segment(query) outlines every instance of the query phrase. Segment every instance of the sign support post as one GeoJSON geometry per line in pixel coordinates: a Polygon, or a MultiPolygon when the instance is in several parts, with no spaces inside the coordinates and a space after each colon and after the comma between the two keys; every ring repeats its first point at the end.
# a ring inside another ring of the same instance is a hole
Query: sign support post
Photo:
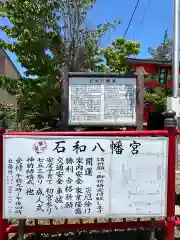
{"type": "Polygon", "coordinates": [[[68,116],[69,111],[68,107],[69,93],[69,85],[68,70],[69,69],[65,68],[63,70],[62,68],[60,79],[61,82],[60,82],[62,90],[61,105],[61,112],[60,129],[62,131],[67,131],[68,129],[68,116]]]}
{"type": "Polygon", "coordinates": [[[166,240],[174,240],[175,225],[174,220],[175,222],[175,176],[176,156],[176,131],[177,121],[175,117],[176,113],[176,112],[172,110],[168,110],[170,111],[165,112],[165,124],[164,122],[165,127],[168,131],[169,140],[168,149],[168,169],[167,198],[167,212],[166,217],[167,215],[166,222],[167,220],[166,229],[166,240]]]}
{"type": "Polygon", "coordinates": [[[137,112],[136,118],[137,130],[143,130],[144,116],[144,81],[145,77],[144,77],[147,73],[145,71],[143,67],[140,67],[136,69],[137,81],[137,89],[136,106],[136,114],[137,112]]]}
{"type": "Polygon", "coordinates": [[[0,112],[0,149],[1,147],[0,152],[0,189],[1,187],[0,191],[1,195],[0,193],[0,240],[8,240],[8,235],[5,231],[6,227],[8,227],[8,220],[4,219],[3,218],[3,198],[4,200],[3,193],[3,135],[5,131],[6,124],[5,123],[5,114],[2,112],[0,112]]]}

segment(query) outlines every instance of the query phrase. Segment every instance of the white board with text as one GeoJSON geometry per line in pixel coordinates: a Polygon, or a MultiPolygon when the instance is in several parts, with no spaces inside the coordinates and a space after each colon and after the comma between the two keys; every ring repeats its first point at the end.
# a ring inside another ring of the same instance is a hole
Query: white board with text
{"type": "Polygon", "coordinates": [[[39,219],[82,218],[153,217],[162,217],[166,216],[166,196],[167,174],[167,159],[168,139],[164,137],[87,137],[39,136],[24,136],[8,135],[4,134],[4,147],[3,170],[4,181],[3,186],[4,198],[4,218],[11,218],[24,219],[28,218],[39,219]]]}
{"type": "Polygon", "coordinates": [[[112,78],[88,77],[69,77],[69,125],[108,125],[129,126],[136,125],[136,78],[118,78],[110,77],[112,78]]]}

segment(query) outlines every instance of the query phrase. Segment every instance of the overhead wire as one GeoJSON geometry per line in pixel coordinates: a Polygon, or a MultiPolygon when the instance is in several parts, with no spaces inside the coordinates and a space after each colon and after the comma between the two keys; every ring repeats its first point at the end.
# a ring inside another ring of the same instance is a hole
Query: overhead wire
{"type": "Polygon", "coordinates": [[[137,1],[132,14],[127,27],[124,34],[124,38],[125,38],[131,25],[133,18],[135,14],[140,1],[141,0],[137,0],[137,1]]]}
{"type": "MultiPolygon", "coordinates": [[[[146,7],[143,15],[139,23],[139,26],[141,26],[144,20],[149,8],[152,1],[153,0],[149,0],[149,1],[146,7]]],[[[134,41],[137,35],[138,34],[134,35],[133,40],[134,41]]],[[[140,29],[139,27],[138,29],[140,29]]]]}

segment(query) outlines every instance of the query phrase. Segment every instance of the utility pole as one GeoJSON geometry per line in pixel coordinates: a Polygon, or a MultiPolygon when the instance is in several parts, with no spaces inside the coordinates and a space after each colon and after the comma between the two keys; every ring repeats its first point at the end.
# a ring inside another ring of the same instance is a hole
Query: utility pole
{"type": "MultiPolygon", "coordinates": [[[[173,52],[172,71],[172,75],[173,79],[172,80],[173,96],[174,98],[178,98],[179,84],[179,26],[180,28],[179,19],[180,21],[179,15],[180,5],[179,0],[174,0],[174,5],[173,14],[174,18],[173,25],[174,29],[173,36],[173,52]]],[[[178,169],[178,162],[179,158],[178,149],[178,143],[179,137],[177,137],[176,146],[176,167],[177,173],[179,172],[178,169]]],[[[178,116],[177,119],[177,128],[179,128],[179,122],[180,120],[178,116]]],[[[177,112],[176,115],[177,116],[177,112]]],[[[178,105],[179,107],[179,104],[178,105]]]]}
{"type": "MultiPolygon", "coordinates": [[[[173,92],[172,96],[173,97],[167,98],[167,110],[174,110],[176,113],[177,124],[177,128],[179,128],[180,118],[179,114],[180,110],[179,98],[178,94],[179,90],[179,29],[180,25],[179,20],[180,1],[179,3],[180,0],[173,0],[174,5],[173,8],[173,48],[172,67],[172,88],[173,92]]],[[[179,137],[177,137],[176,150],[176,169],[178,169],[178,141],[179,137]]],[[[176,173],[180,173],[179,171],[176,171],[176,173]]]]}
{"type": "Polygon", "coordinates": [[[174,29],[172,30],[174,31],[173,36],[173,51],[172,68],[172,80],[173,86],[172,84],[173,90],[173,97],[176,98],[178,97],[179,83],[179,26],[180,28],[179,19],[179,10],[180,3],[179,5],[179,0],[174,0],[174,7],[173,14],[174,18],[173,25],[174,29]]]}

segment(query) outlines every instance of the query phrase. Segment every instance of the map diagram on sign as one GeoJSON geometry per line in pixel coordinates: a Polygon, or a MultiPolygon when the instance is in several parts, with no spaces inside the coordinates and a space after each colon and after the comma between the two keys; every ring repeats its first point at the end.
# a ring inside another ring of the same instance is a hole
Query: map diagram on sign
{"type": "Polygon", "coordinates": [[[158,207],[162,205],[163,199],[164,199],[163,190],[165,186],[163,184],[164,178],[163,178],[165,170],[163,163],[160,159],[162,159],[162,153],[157,154],[148,152],[150,153],[140,154],[137,156],[128,155],[124,158],[120,160],[116,159],[113,163],[111,167],[111,186],[113,186],[111,190],[111,209],[113,213],[117,212],[117,207],[115,208],[118,204],[124,206],[121,209],[121,214],[123,210],[126,217],[133,212],[138,215],[143,213],[145,215],[151,214],[153,208],[158,212],[158,207]],[[118,176],[117,171],[121,172],[118,176]],[[140,159],[139,155],[143,155],[140,159]],[[146,161],[142,160],[146,158],[146,161]],[[113,187],[118,185],[119,187],[113,187]]]}

